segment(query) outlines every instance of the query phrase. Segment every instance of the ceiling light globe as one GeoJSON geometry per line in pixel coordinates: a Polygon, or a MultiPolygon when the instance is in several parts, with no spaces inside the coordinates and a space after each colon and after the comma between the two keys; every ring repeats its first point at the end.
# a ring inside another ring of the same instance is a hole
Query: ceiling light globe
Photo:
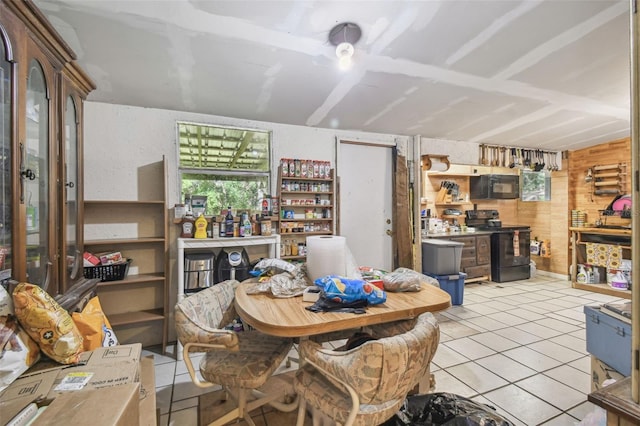
{"type": "Polygon", "coordinates": [[[338,65],[339,69],[344,70],[342,71],[350,69],[352,64],[352,60],[351,56],[346,55],[339,57],[338,65]]]}
{"type": "Polygon", "coordinates": [[[354,51],[353,45],[347,42],[344,42],[337,45],[336,50],[336,55],[340,58],[347,56],[349,57],[353,55],[354,51]]]}

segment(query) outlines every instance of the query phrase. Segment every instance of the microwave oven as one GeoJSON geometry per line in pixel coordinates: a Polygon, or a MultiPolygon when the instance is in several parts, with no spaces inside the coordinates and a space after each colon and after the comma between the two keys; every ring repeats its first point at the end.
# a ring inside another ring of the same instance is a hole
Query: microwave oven
{"type": "Polygon", "coordinates": [[[520,197],[520,177],[517,175],[510,175],[488,174],[489,175],[474,176],[470,177],[470,199],[516,199],[520,197]]]}

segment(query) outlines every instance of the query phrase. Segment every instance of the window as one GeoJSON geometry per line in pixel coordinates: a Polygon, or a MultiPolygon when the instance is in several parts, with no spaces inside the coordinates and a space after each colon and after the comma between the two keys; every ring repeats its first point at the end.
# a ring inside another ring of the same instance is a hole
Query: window
{"type": "Polygon", "coordinates": [[[551,200],[551,178],[550,173],[543,171],[522,170],[522,201],[547,201],[551,200]]]}
{"type": "Polygon", "coordinates": [[[260,211],[260,203],[263,197],[269,193],[270,183],[270,148],[271,133],[267,131],[216,126],[213,125],[177,122],[179,146],[179,168],[181,184],[181,198],[188,196],[206,196],[205,215],[218,215],[230,205],[234,212],[241,210],[260,211]]]}

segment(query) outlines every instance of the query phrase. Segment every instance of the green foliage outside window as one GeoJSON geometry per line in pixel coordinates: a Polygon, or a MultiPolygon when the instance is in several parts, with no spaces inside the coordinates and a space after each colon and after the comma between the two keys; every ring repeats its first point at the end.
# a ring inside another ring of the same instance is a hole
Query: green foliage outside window
{"type": "Polygon", "coordinates": [[[262,198],[269,194],[270,162],[270,146],[271,132],[253,129],[231,128],[213,125],[178,122],[177,127],[179,166],[181,182],[181,196],[183,200],[189,195],[207,196],[205,215],[218,215],[230,205],[235,215],[239,211],[259,211],[262,198]]]}
{"type": "Polygon", "coordinates": [[[551,181],[550,174],[545,171],[538,172],[530,170],[522,170],[522,201],[549,201],[551,198],[551,181]]]}

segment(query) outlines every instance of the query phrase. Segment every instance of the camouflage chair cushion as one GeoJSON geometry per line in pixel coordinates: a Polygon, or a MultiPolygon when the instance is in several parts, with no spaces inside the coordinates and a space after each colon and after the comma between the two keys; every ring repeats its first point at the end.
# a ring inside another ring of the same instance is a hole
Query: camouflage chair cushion
{"type": "Polygon", "coordinates": [[[200,373],[207,381],[229,387],[238,387],[248,389],[254,389],[263,385],[285,358],[292,346],[292,340],[269,336],[256,331],[236,332],[221,329],[237,316],[233,305],[234,295],[238,282],[229,280],[201,291],[186,298],[176,305],[175,312],[176,331],[180,342],[184,345],[188,343],[201,343],[222,345],[226,348],[216,348],[195,347],[190,351],[207,351],[200,363],[200,373]]]}
{"type": "MultiPolygon", "coordinates": [[[[355,348],[345,351],[337,351],[324,348],[319,344],[308,339],[300,343],[299,350],[302,358],[310,360],[355,390],[360,402],[360,410],[355,424],[369,425],[382,423],[393,415],[403,403],[406,396],[426,373],[439,343],[439,328],[435,317],[430,313],[425,313],[414,319],[368,327],[364,330],[378,339],[369,341],[355,348]]],[[[344,386],[323,374],[311,365],[307,364],[295,375],[294,386],[296,392],[312,406],[333,418],[337,422],[344,423],[351,411],[351,399],[344,386]]]]}

